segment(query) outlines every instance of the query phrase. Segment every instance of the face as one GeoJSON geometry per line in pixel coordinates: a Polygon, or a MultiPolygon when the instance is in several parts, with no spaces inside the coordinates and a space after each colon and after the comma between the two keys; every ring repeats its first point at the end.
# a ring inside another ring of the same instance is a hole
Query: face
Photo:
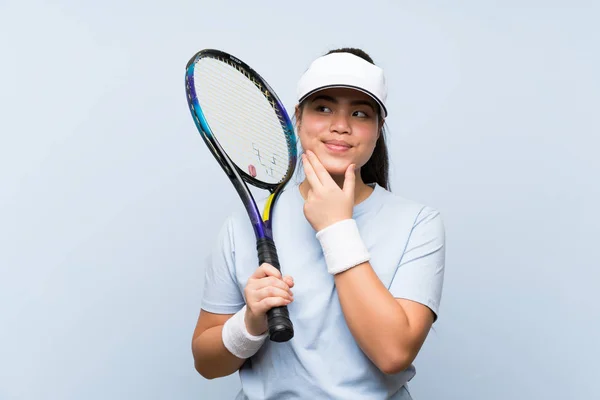
{"type": "Polygon", "coordinates": [[[325,89],[314,94],[305,101],[301,114],[297,109],[298,135],[303,149],[313,151],[331,175],[343,175],[350,164],[355,163],[358,170],[368,161],[372,154],[379,135],[381,124],[377,103],[369,96],[359,91],[343,88],[325,89]]]}

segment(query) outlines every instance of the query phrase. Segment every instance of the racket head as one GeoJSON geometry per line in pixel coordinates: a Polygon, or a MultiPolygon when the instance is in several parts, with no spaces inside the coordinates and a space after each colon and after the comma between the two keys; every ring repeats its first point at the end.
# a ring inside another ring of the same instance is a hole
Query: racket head
{"type": "MultiPolygon", "coordinates": [[[[244,181],[256,187],[268,190],[276,196],[293,175],[297,160],[297,143],[292,121],[278,96],[268,83],[250,66],[236,57],[220,50],[212,49],[204,49],[195,54],[188,62],[186,68],[186,92],[189,107],[197,127],[214,156],[228,175],[236,175],[244,181]]],[[[269,206],[274,202],[270,199],[269,206]]]]}

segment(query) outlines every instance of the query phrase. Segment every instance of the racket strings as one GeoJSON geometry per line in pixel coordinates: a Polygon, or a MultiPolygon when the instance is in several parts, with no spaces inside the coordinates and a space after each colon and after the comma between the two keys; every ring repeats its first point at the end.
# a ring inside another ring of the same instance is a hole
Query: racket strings
{"type": "MultiPolygon", "coordinates": [[[[223,65],[212,63],[214,64],[204,64],[207,68],[207,74],[206,76],[218,79],[218,81],[213,81],[213,83],[221,88],[225,87],[240,97],[242,104],[254,104],[250,101],[256,100],[256,95],[255,91],[259,89],[254,84],[250,85],[244,80],[237,76],[228,74],[222,74],[223,65]],[[227,85],[223,86],[222,78],[229,78],[227,85]]],[[[254,112],[262,113],[261,117],[267,119],[271,118],[272,114],[275,110],[271,103],[271,108],[261,107],[255,107],[254,112]]],[[[222,106],[227,106],[230,99],[223,97],[215,97],[215,100],[220,102],[222,106]]],[[[245,76],[248,80],[252,79],[248,73],[242,70],[237,70],[245,76]]],[[[234,68],[236,67],[231,64],[226,65],[230,65],[234,68]]]]}
{"type": "MultiPolygon", "coordinates": [[[[214,103],[214,107],[220,110],[221,117],[231,122],[238,120],[240,124],[235,131],[239,138],[247,141],[246,146],[250,143],[256,143],[260,147],[274,154],[282,152],[287,155],[287,143],[284,149],[273,144],[273,136],[269,135],[269,131],[275,131],[277,134],[281,129],[281,122],[271,127],[265,129],[265,135],[257,135],[256,132],[246,131],[244,128],[245,124],[243,120],[239,120],[239,107],[232,107],[231,100],[226,96],[215,96],[210,98],[214,103]]],[[[238,103],[245,105],[247,112],[262,121],[267,121],[272,122],[274,110],[271,106],[265,108],[264,104],[260,107],[248,107],[247,104],[255,104],[256,100],[256,86],[243,86],[238,78],[228,82],[225,88],[229,87],[229,91],[238,95],[238,103]]],[[[214,85],[219,85],[221,90],[224,88],[221,82],[213,82],[214,85]]],[[[211,72],[211,76],[219,76],[215,74],[211,72]]],[[[207,96],[213,91],[207,91],[207,96]]]]}
{"type": "Polygon", "coordinates": [[[265,97],[268,91],[259,89],[253,82],[250,74],[230,62],[207,58],[199,61],[195,68],[195,82],[197,95],[205,117],[214,135],[235,164],[242,170],[267,183],[278,183],[284,179],[290,169],[291,164],[288,138],[285,134],[281,117],[274,106],[273,99],[265,97]]]}
{"type": "MultiPolygon", "coordinates": [[[[285,149],[275,145],[271,137],[268,137],[268,132],[263,135],[257,135],[256,132],[251,132],[241,120],[240,124],[235,131],[230,134],[225,135],[225,132],[218,132],[219,138],[224,136],[231,137],[235,133],[238,139],[243,140],[249,143],[255,142],[262,148],[264,148],[272,153],[276,153],[284,151],[287,156],[287,144],[285,149]]],[[[220,118],[232,121],[240,118],[239,111],[238,112],[225,101],[222,99],[214,99],[214,104],[212,107],[219,109],[220,114],[220,118]]],[[[264,120],[272,116],[263,110],[259,110],[263,112],[263,115],[258,115],[254,114],[255,118],[259,118],[264,120]]],[[[281,126],[274,128],[280,130],[281,130],[281,126]]],[[[251,99],[242,101],[253,101],[251,99]]]]}

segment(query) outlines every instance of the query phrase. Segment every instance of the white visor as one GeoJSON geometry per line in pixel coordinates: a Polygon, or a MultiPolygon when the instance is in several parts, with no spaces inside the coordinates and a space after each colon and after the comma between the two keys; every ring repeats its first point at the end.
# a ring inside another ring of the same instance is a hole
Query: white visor
{"type": "Polygon", "coordinates": [[[374,99],[380,106],[382,117],[387,117],[387,110],[385,104],[387,96],[387,88],[384,73],[382,69],[361,58],[350,53],[333,53],[320,57],[313,61],[309,68],[300,79],[297,86],[297,99],[299,103],[316,92],[324,89],[341,87],[355,89],[365,93],[374,99]]]}

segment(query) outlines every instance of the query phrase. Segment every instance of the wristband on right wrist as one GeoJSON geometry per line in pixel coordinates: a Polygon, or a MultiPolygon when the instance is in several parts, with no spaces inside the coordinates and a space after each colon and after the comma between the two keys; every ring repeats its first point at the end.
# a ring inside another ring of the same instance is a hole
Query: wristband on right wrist
{"type": "Polygon", "coordinates": [[[225,322],[222,331],[222,337],[223,343],[227,350],[240,359],[246,359],[254,355],[260,348],[268,336],[268,332],[258,336],[252,335],[248,332],[245,323],[246,304],[245,306],[225,322]]]}

